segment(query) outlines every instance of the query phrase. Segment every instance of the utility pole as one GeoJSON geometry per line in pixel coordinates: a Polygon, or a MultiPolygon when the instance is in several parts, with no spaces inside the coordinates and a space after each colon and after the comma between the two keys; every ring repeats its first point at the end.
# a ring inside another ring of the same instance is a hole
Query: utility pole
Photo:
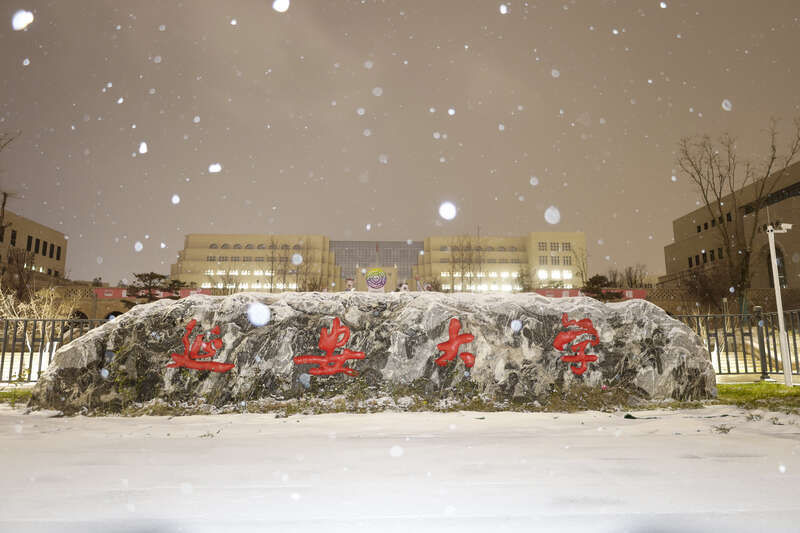
{"type": "Polygon", "coordinates": [[[788,350],[788,340],[786,336],[782,303],[780,289],[781,289],[776,257],[774,233],[786,233],[793,225],[782,223],[777,231],[771,224],[767,226],[767,230],[770,252],[772,271],[773,283],[775,291],[777,312],[779,327],[779,337],[781,349],[781,355],[786,386],[792,386],[792,379],[791,362],[788,350]]]}

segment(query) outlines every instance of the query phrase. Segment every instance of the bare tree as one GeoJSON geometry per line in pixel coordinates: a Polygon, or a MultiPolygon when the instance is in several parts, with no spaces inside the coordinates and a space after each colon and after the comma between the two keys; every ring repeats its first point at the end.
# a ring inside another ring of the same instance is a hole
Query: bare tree
{"type": "Polygon", "coordinates": [[[321,272],[315,269],[316,259],[316,251],[306,242],[304,242],[300,251],[302,262],[296,266],[298,282],[296,290],[304,292],[317,292],[322,290],[322,285],[321,272]]]}
{"type": "Polygon", "coordinates": [[[726,133],[716,143],[708,136],[680,139],[677,162],[681,170],[694,184],[711,219],[719,221],[715,227],[726,249],[724,270],[729,286],[734,288],[739,297],[740,313],[744,310],[746,289],[750,288],[752,275],[751,268],[754,241],[757,234],[762,209],[766,207],[768,198],[775,190],[786,169],[796,158],[800,149],[800,119],[794,120],[794,131],[783,155],[779,154],[778,144],[777,121],[772,118],[766,132],[769,143],[766,157],[762,164],[739,160],[735,139],[726,133]],[[739,214],[751,216],[752,224],[745,228],[744,217],[739,214]],[[747,198],[742,191],[747,187],[747,198]],[[728,212],[733,216],[728,220],[728,212]]]}
{"type": "Polygon", "coordinates": [[[32,252],[27,251],[20,248],[9,248],[7,258],[7,268],[4,267],[2,281],[4,286],[8,288],[13,294],[17,301],[24,302],[28,302],[32,297],[34,290],[34,277],[35,273],[33,269],[35,256],[32,252]]]}
{"type": "Polygon", "coordinates": [[[582,247],[573,247],[572,250],[573,261],[578,280],[580,280],[581,288],[587,284],[589,278],[588,261],[588,254],[586,249],[582,247]]]}
{"type": "Polygon", "coordinates": [[[608,287],[618,288],[623,286],[623,276],[621,272],[614,268],[610,268],[607,273],[606,278],[608,282],[608,287]]]}
{"type": "Polygon", "coordinates": [[[646,266],[640,263],[635,264],[637,265],[625,267],[622,272],[622,277],[624,288],[642,288],[645,283],[645,278],[647,274],[646,266]]]}

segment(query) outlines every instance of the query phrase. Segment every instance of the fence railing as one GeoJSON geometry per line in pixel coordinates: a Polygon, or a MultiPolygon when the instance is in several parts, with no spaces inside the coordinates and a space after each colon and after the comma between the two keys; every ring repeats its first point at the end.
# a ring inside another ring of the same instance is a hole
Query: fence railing
{"type": "Polygon", "coordinates": [[[0,382],[8,382],[21,383],[37,381],[40,374],[46,369],[58,347],[75,339],[107,321],[106,319],[68,319],[0,319],[0,382]]]}
{"type": "MultiPolygon", "coordinates": [[[[755,307],[753,314],[741,315],[736,314],[714,315],[682,315],[674,317],[691,328],[703,341],[711,356],[713,366],[717,374],[759,374],[765,378],[771,373],[783,373],[783,366],[777,313],[763,313],[759,307],[755,307]]],[[[800,310],[784,311],[784,321],[787,334],[789,357],[793,374],[799,374],[798,353],[798,346],[800,334],[800,310]]]]}

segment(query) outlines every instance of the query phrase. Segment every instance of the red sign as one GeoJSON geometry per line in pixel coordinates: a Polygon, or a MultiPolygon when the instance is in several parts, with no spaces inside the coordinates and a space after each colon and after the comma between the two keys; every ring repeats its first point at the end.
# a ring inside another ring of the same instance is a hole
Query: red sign
{"type": "Polygon", "coordinates": [[[325,352],[325,356],[307,355],[293,357],[294,364],[315,364],[320,366],[309,369],[308,373],[314,375],[331,375],[339,373],[344,373],[351,376],[358,376],[358,371],[343,365],[349,359],[365,359],[365,352],[355,352],[343,347],[349,339],[350,333],[349,327],[341,325],[339,317],[333,319],[330,331],[325,327],[321,328],[320,339],[318,345],[321,350],[325,352]],[[342,348],[342,352],[338,354],[333,353],[338,348],[342,348]]]}
{"type": "Polygon", "coordinates": [[[588,345],[595,346],[599,343],[599,336],[590,319],[585,319],[568,321],[567,313],[563,313],[562,318],[562,324],[565,329],[573,326],[578,329],[571,329],[558,333],[552,345],[558,350],[561,351],[570,343],[583,335],[587,335],[590,337],[571,345],[570,349],[576,355],[565,355],[561,357],[563,361],[569,363],[580,363],[579,366],[570,365],[572,372],[577,375],[581,375],[588,369],[587,362],[597,362],[598,356],[584,353],[588,345]]]}
{"type": "MultiPolygon", "coordinates": [[[[186,327],[186,333],[182,340],[184,347],[184,354],[173,353],[171,356],[174,362],[166,366],[169,368],[175,368],[182,367],[199,370],[210,370],[216,372],[223,373],[228,371],[235,366],[234,364],[222,363],[211,361],[202,361],[202,359],[210,359],[214,357],[223,344],[222,340],[218,338],[204,342],[204,334],[198,334],[190,345],[189,338],[197,322],[197,319],[192,319],[186,327]]],[[[220,335],[220,330],[219,326],[215,326],[210,332],[213,335],[220,335]]]]}
{"type": "Polygon", "coordinates": [[[449,327],[449,340],[445,342],[438,344],[437,348],[445,353],[436,359],[435,363],[440,366],[446,366],[450,361],[454,360],[457,354],[463,360],[466,367],[470,368],[474,365],[475,359],[474,355],[466,352],[458,354],[458,351],[461,344],[469,343],[474,340],[474,335],[468,333],[460,334],[461,322],[456,318],[452,318],[449,327]]]}

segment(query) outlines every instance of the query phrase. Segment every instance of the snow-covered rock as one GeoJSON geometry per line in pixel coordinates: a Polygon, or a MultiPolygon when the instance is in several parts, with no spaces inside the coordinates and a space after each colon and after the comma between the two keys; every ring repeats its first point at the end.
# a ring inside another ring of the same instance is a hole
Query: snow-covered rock
{"type": "Polygon", "coordinates": [[[651,303],[641,300],[604,304],[587,297],[551,299],[534,294],[492,295],[425,293],[346,293],[239,294],[225,297],[195,295],[179,300],[162,300],[137,307],[59,349],[34,391],[30,404],[72,413],[84,407],[120,410],[127,402],[143,402],[156,398],[171,401],[201,400],[216,405],[262,398],[328,394],[355,381],[376,389],[405,387],[404,391],[446,397],[452,392],[479,394],[498,399],[545,403],[552,392],[582,385],[594,388],[623,388],[640,398],[685,400],[715,397],[715,375],[708,354],[697,335],[651,303]],[[299,355],[322,356],[321,329],[330,332],[338,318],[340,327],[331,343],[340,345],[331,353],[335,358],[344,349],[365,354],[363,358],[347,358],[332,375],[317,375],[323,366],[295,360],[299,355]],[[474,340],[461,344],[451,360],[436,346],[449,340],[451,332],[455,335],[473,334],[474,340]],[[193,364],[214,361],[218,371],[167,367],[179,360],[193,364]],[[253,302],[268,306],[269,313],[252,313],[253,302]],[[216,350],[214,357],[202,360],[202,350],[216,350]],[[193,320],[197,322],[190,334],[186,330],[193,320]],[[578,362],[563,358],[577,355],[578,362]]]}

